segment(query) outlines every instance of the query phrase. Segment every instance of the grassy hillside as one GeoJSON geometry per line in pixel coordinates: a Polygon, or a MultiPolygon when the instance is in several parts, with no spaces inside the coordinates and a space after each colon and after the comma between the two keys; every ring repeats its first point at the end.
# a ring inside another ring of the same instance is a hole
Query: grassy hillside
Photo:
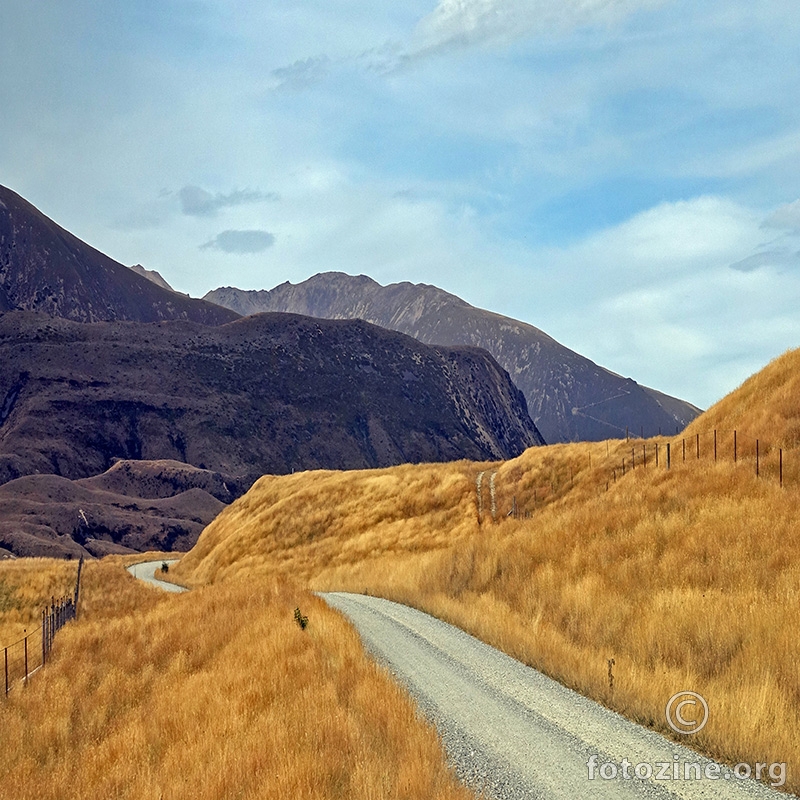
{"type": "Polygon", "coordinates": [[[73,594],[78,562],[38,558],[7,560],[0,562],[0,647],[6,647],[40,626],[42,609],[52,598],[59,599],[64,596],[73,594]]]}
{"type": "Polygon", "coordinates": [[[794,622],[800,596],[800,528],[796,521],[800,489],[800,395],[794,389],[800,351],[776,361],[676,438],[558,446],[530,450],[517,459],[497,465],[461,463],[353,473],[305,473],[283,478],[266,477],[212,523],[177,571],[183,581],[228,585],[248,575],[286,574],[312,588],[366,591],[415,605],[450,621],[634,719],[670,735],[664,719],[665,702],[676,691],[689,689],[702,693],[711,707],[710,723],[689,744],[727,762],[788,761],[789,789],[800,790],[800,683],[794,622]],[[491,521],[490,477],[495,475],[497,520],[491,521]],[[723,431],[740,435],[736,463],[723,431]],[[784,448],[784,487],[778,485],[778,447],[784,448]],[[748,439],[761,442],[760,477],[748,439]],[[614,683],[610,689],[607,663],[613,658],[614,683]],[[716,462],[712,442],[715,427],[719,437],[716,462]],[[478,477],[480,473],[482,518],[479,522],[478,477]],[[666,444],[670,444],[670,470],[666,469],[666,444]]]}
{"type": "MultiPolygon", "coordinates": [[[[473,795],[457,785],[447,768],[435,732],[419,718],[409,699],[363,654],[355,632],[319,599],[287,580],[232,581],[176,597],[141,584],[124,571],[119,556],[85,565],[80,621],[67,625],[58,635],[52,661],[24,687],[15,687],[6,701],[0,696],[0,797],[22,800],[106,800],[111,797],[138,800],[301,798],[435,798],[465,800],[473,795]],[[304,630],[293,620],[296,606],[309,621],[304,630]]],[[[60,580],[64,562],[26,561],[0,563],[0,578],[10,593],[23,598],[43,587],[42,574],[60,580]]],[[[69,579],[74,581],[75,565],[72,561],[69,579]]]]}
{"type": "Polygon", "coordinates": [[[692,435],[718,429],[726,431],[729,437],[730,431],[737,430],[747,442],[759,438],[775,447],[794,448],[800,446],[800,349],[787,352],[758,373],[750,378],[738,389],[721,400],[691,424],[686,433],[692,435]]]}

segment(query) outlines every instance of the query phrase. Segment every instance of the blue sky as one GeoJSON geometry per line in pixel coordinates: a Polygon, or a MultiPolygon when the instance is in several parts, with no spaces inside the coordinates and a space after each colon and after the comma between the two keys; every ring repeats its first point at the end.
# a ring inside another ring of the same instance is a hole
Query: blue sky
{"type": "Polygon", "coordinates": [[[473,303],[529,322],[606,367],[706,407],[800,339],[800,22],[795,2],[723,0],[400,0],[383,8],[360,0],[313,0],[292,4],[260,0],[5,0],[0,7],[0,180],[82,238],[120,261],[158,270],[176,288],[198,296],[220,285],[262,289],[329,270],[368,274],[383,283],[406,280],[436,284],[473,303]]]}

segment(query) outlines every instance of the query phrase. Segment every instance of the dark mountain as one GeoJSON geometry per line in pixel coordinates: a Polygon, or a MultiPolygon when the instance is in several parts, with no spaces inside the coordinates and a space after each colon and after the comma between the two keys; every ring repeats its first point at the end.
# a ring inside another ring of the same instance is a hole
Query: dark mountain
{"type": "Polygon", "coordinates": [[[205,301],[190,298],[163,287],[94,249],[60,227],[13,191],[0,186],[0,311],[11,310],[36,311],[82,322],[125,320],[144,322],[179,319],[214,325],[232,321],[237,315],[205,301]]]}
{"type": "MultiPolygon", "coordinates": [[[[321,468],[363,468],[424,461],[505,459],[543,441],[526,411],[524,397],[490,355],[475,348],[429,347],[410,337],[359,321],[326,321],[285,314],[262,314],[217,327],[179,321],[146,324],[125,322],[79,323],[28,312],[0,313],[0,484],[22,477],[49,474],[71,479],[89,478],[113,467],[116,460],[174,460],[229,477],[231,500],[262,474],[321,468]]],[[[123,494],[130,491],[113,470],[94,486],[77,488],[123,494]]],[[[80,494],[66,513],[73,525],[75,502],[89,502],[80,494]]],[[[131,540],[152,542],[153,535],[140,532],[131,540]]],[[[196,487],[214,496],[212,483],[196,487]]],[[[36,481],[25,483],[28,498],[36,481]]]]}
{"type": "Polygon", "coordinates": [[[221,288],[208,293],[204,298],[244,315],[267,311],[293,312],[323,318],[342,319],[357,318],[408,334],[428,344],[480,346],[491,353],[525,395],[530,413],[546,441],[599,440],[643,432],[647,436],[683,428],[701,412],[695,406],[640,385],[630,378],[621,377],[563,346],[534,326],[471,306],[459,298],[430,285],[403,283],[382,286],[366,276],[353,277],[340,273],[323,273],[297,285],[285,283],[269,291],[244,291],[233,288],[221,288]]]}

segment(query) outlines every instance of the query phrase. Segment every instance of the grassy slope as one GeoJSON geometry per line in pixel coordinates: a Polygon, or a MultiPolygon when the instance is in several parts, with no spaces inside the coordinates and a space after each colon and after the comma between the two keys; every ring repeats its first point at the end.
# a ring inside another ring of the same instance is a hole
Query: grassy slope
{"type": "Polygon", "coordinates": [[[67,595],[73,596],[78,563],[60,560],[35,558],[29,559],[7,560],[0,562],[0,647],[6,647],[40,626],[42,609],[53,597],[57,600],[67,595]]]}
{"type": "Polygon", "coordinates": [[[476,475],[492,465],[453,464],[350,473],[306,473],[283,478],[264,478],[210,526],[176,572],[184,581],[228,583],[246,575],[286,573],[314,588],[368,591],[413,604],[450,621],[634,719],[669,734],[662,709],[676,690],[699,690],[711,704],[711,721],[690,745],[729,762],[784,761],[789,763],[789,789],[800,790],[800,671],[794,627],[800,592],[800,528],[796,521],[800,487],[800,394],[795,390],[800,370],[800,350],[784,356],[704,415],[680,438],[647,441],[647,469],[643,469],[642,441],[568,445],[531,450],[516,460],[495,466],[499,516],[497,525],[488,520],[488,471],[483,480],[484,522],[478,523],[476,475]],[[785,448],[784,490],[777,482],[777,447],[785,448]],[[754,439],[761,440],[761,479],[755,478],[754,439]],[[530,518],[505,518],[514,498],[530,518]],[[738,462],[734,465],[730,432],[739,430],[738,462]],[[671,441],[672,470],[664,469],[666,442],[671,441]],[[615,658],[613,692],[608,685],[608,661],[615,658]],[[713,461],[713,429],[719,432],[718,461],[713,461]],[[696,434],[701,438],[701,459],[696,459],[696,434]],[[659,468],[654,463],[656,442],[660,452],[659,468]]]}
{"type": "MultiPolygon", "coordinates": [[[[85,565],[80,620],[59,632],[52,662],[32,679],[27,689],[15,688],[7,700],[0,699],[0,796],[24,800],[125,798],[155,800],[242,798],[438,798],[462,800],[474,796],[457,785],[445,765],[435,731],[418,718],[411,702],[378,667],[365,657],[355,632],[319,599],[287,580],[259,578],[197,589],[190,595],[173,596],[139,583],[121,569],[124,559],[112,557],[85,565]],[[308,628],[301,630],[292,617],[297,605],[309,619],[308,628]]],[[[63,562],[21,561],[0,568],[10,590],[28,585],[26,578],[60,570],[63,562]]]]}

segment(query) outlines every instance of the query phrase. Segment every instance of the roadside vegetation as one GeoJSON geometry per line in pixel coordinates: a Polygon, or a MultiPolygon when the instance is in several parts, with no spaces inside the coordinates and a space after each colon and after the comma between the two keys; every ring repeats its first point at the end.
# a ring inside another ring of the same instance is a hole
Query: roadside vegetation
{"type": "Polygon", "coordinates": [[[349,473],[318,472],[264,478],[206,529],[197,545],[169,575],[191,584],[233,583],[249,575],[289,575],[312,589],[366,592],[408,603],[449,621],[625,715],[671,736],[663,714],[669,696],[684,689],[701,693],[711,706],[710,722],[688,744],[726,762],[788,762],[787,790],[800,791],[800,673],[794,624],[800,599],[800,385],[800,350],[783,356],[676,437],[541,447],[503,464],[425,465],[349,473]],[[490,518],[489,479],[495,471],[497,521],[490,518]],[[479,522],[478,476],[481,472],[482,518],[479,522]],[[779,455],[783,449],[783,488],[779,481],[779,455]],[[759,439],[759,473],[756,478],[755,440],[759,439]],[[666,469],[666,444],[671,444],[670,470],[666,469]]]}
{"type": "MultiPolygon", "coordinates": [[[[464,800],[474,796],[458,785],[445,764],[435,730],[419,718],[411,701],[363,652],[354,630],[314,595],[283,578],[254,577],[173,596],[138,582],[122,569],[127,559],[112,557],[86,564],[79,621],[66,626],[58,635],[52,661],[25,688],[17,687],[0,705],[0,796],[21,800],[137,798],[156,800],[243,798],[438,798],[464,800]],[[295,609],[301,609],[307,625],[296,623],[295,609]]],[[[63,562],[32,565],[41,573],[63,562]]],[[[14,562],[17,577],[25,561],[14,562]]]]}
{"type": "Polygon", "coordinates": [[[0,648],[10,645],[41,625],[43,608],[53,599],[58,600],[62,597],[73,593],[77,571],[77,562],[38,558],[0,560],[0,648]]]}

